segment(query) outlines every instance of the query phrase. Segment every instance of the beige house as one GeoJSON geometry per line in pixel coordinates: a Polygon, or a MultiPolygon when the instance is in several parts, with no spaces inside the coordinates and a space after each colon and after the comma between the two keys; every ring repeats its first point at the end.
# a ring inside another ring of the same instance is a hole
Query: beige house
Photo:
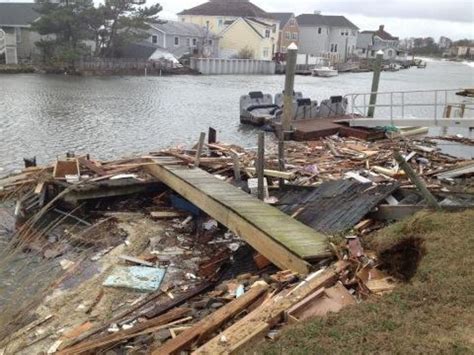
{"type": "Polygon", "coordinates": [[[219,53],[221,58],[226,58],[237,57],[245,49],[249,49],[253,54],[253,59],[268,60],[272,59],[277,50],[279,27],[279,21],[269,14],[252,3],[248,0],[211,0],[207,2],[190,9],[186,9],[178,14],[179,21],[187,23],[192,23],[206,28],[220,38],[219,43],[219,53]]]}

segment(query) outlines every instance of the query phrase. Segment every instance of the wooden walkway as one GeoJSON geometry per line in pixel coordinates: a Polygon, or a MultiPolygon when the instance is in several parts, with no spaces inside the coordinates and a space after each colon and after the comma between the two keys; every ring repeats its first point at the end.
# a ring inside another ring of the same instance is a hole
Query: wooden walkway
{"type": "Polygon", "coordinates": [[[154,158],[156,165],[147,165],[147,171],[152,175],[225,226],[247,242],[260,253],[281,269],[287,269],[304,274],[310,272],[310,265],[307,261],[321,259],[331,255],[328,249],[326,236],[299,222],[275,208],[231,185],[198,168],[191,168],[181,165],[176,165],[164,157],[154,158]]]}

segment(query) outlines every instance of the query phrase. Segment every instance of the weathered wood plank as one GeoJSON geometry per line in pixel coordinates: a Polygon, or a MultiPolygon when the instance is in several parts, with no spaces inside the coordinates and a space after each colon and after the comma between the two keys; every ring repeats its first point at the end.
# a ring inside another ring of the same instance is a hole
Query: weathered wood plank
{"type": "Polygon", "coordinates": [[[309,272],[309,264],[304,261],[305,258],[315,259],[327,257],[330,253],[327,248],[325,236],[295,220],[275,208],[264,203],[231,185],[216,178],[200,169],[185,169],[168,166],[162,166],[158,165],[147,167],[148,172],[177,192],[245,240],[254,248],[267,258],[274,264],[283,269],[288,269],[304,274],[309,272]],[[291,245],[290,249],[286,244],[291,245]]]}

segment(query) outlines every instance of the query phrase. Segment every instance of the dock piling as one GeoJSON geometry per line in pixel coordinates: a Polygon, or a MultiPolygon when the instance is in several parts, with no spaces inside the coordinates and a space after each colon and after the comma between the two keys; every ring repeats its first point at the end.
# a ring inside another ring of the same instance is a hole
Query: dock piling
{"type": "Polygon", "coordinates": [[[298,49],[297,45],[293,43],[287,48],[286,69],[285,85],[284,94],[284,107],[282,123],[282,129],[284,134],[291,131],[291,122],[293,119],[294,114],[293,111],[293,97],[294,87],[296,68],[298,49]]]}
{"type": "Polygon", "coordinates": [[[377,100],[377,94],[379,86],[381,72],[382,68],[383,56],[383,51],[379,50],[377,53],[374,68],[374,72],[373,76],[371,93],[370,98],[369,107],[367,116],[373,119],[375,111],[375,107],[377,100]]]}

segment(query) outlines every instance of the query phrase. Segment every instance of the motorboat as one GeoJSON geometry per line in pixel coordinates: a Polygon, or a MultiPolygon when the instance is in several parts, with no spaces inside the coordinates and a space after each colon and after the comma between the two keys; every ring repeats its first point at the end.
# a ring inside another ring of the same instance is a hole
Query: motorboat
{"type": "Polygon", "coordinates": [[[323,66],[319,67],[316,67],[312,69],[312,76],[327,77],[331,77],[338,76],[338,71],[332,67],[328,66],[323,66]]]}
{"type": "Polygon", "coordinates": [[[247,95],[240,96],[240,119],[241,123],[246,123],[254,125],[261,126],[275,119],[281,108],[273,102],[273,98],[271,94],[265,94],[259,90],[254,92],[251,92],[247,95]]]}

